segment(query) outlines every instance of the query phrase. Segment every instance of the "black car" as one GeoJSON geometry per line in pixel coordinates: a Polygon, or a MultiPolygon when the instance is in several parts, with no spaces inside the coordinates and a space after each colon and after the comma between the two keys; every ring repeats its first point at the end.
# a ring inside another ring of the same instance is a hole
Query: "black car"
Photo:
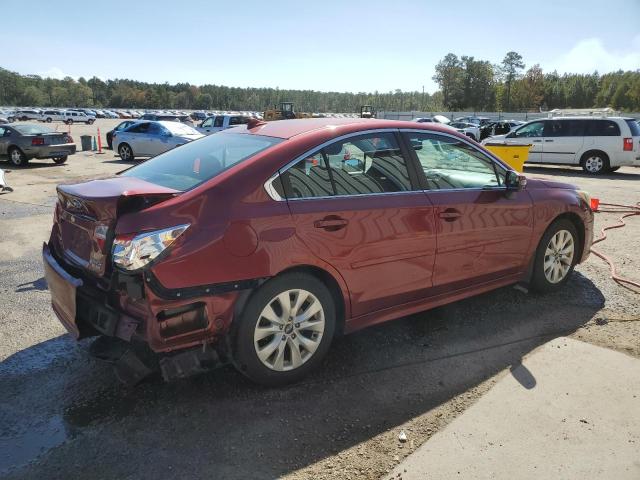
{"type": "Polygon", "coordinates": [[[113,148],[112,144],[114,132],[120,131],[125,129],[132,125],[133,124],[138,122],[139,121],[134,119],[132,120],[126,120],[117,125],[113,130],[107,132],[106,135],[107,142],[109,150],[113,148]]]}

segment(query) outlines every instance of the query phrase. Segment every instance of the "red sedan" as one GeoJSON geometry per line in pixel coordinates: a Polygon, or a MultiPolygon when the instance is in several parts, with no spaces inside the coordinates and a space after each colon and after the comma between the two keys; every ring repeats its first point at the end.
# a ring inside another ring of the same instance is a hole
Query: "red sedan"
{"type": "Polygon", "coordinates": [[[274,386],[298,380],[316,366],[328,352],[333,337],[518,282],[539,290],[555,290],[567,281],[575,265],[587,258],[592,240],[593,216],[587,195],[571,185],[525,178],[468,138],[433,124],[364,119],[307,119],[270,122],[255,121],[187,144],[136,166],[112,178],[59,187],[51,239],[42,249],[54,312],[74,337],[100,336],[103,346],[145,344],[156,354],[166,379],[199,371],[205,363],[230,362],[254,381],[274,386]]]}

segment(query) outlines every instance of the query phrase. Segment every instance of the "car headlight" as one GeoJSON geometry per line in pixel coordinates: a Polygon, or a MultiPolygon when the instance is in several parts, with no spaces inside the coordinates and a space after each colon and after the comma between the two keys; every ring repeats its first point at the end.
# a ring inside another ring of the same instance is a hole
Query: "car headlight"
{"type": "Polygon", "coordinates": [[[114,265],[120,268],[131,272],[136,271],[145,267],[158,257],[161,253],[171,246],[174,242],[190,225],[187,224],[132,236],[132,235],[119,236],[115,238],[112,249],[112,257],[114,265]]]}

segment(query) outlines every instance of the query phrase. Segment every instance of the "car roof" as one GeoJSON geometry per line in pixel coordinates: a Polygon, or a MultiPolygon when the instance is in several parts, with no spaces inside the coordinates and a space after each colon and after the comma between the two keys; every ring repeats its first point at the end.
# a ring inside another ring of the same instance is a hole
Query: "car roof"
{"type": "Polygon", "coordinates": [[[433,130],[451,133],[451,129],[436,123],[421,123],[409,121],[404,121],[380,119],[346,118],[311,118],[307,119],[297,119],[262,122],[250,129],[248,124],[239,126],[220,132],[230,134],[247,133],[286,139],[305,134],[326,132],[328,130],[340,130],[340,134],[375,129],[416,129],[433,130]]]}

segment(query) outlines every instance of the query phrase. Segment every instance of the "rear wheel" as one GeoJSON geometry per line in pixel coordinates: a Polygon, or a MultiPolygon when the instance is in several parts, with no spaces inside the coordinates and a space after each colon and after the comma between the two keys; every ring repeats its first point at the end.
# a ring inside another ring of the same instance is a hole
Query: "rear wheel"
{"type": "Polygon", "coordinates": [[[609,171],[609,160],[608,156],[604,153],[600,151],[590,151],[585,153],[582,157],[581,161],[581,165],[583,169],[586,173],[594,175],[598,175],[603,173],[609,171]]]}
{"type": "Polygon", "coordinates": [[[52,118],[48,117],[47,119],[46,117],[46,123],[50,123],[52,122],[52,118]]]}
{"type": "Polygon", "coordinates": [[[319,365],[327,353],[335,330],[335,303],[331,294],[325,284],[315,277],[301,273],[289,273],[268,281],[251,296],[242,314],[236,321],[232,335],[233,355],[234,363],[241,372],[255,382],[271,386],[282,385],[298,381],[319,365]]]}
{"type": "Polygon", "coordinates": [[[17,147],[11,147],[8,152],[10,163],[17,167],[21,167],[26,165],[28,161],[26,157],[22,151],[17,147]]]}
{"type": "Polygon", "coordinates": [[[68,119],[65,123],[69,125],[72,125],[74,123],[73,119],[68,119]]]}
{"type": "Polygon", "coordinates": [[[62,164],[66,162],[68,158],[68,156],[62,156],[58,157],[54,157],[53,160],[56,164],[62,164]]]}
{"type": "Polygon", "coordinates": [[[94,121],[95,120],[91,119],[86,122],[88,124],[86,125],[90,125],[94,123],[94,121]]]}
{"type": "Polygon", "coordinates": [[[532,279],[532,287],[539,291],[552,291],[562,286],[568,279],[578,261],[579,247],[579,237],[573,223],[568,220],[561,219],[555,221],[547,230],[543,236],[537,248],[532,279]]]}
{"type": "Polygon", "coordinates": [[[131,148],[128,144],[124,143],[123,143],[118,146],[118,151],[120,158],[124,161],[130,161],[134,159],[134,154],[131,148]]]}

